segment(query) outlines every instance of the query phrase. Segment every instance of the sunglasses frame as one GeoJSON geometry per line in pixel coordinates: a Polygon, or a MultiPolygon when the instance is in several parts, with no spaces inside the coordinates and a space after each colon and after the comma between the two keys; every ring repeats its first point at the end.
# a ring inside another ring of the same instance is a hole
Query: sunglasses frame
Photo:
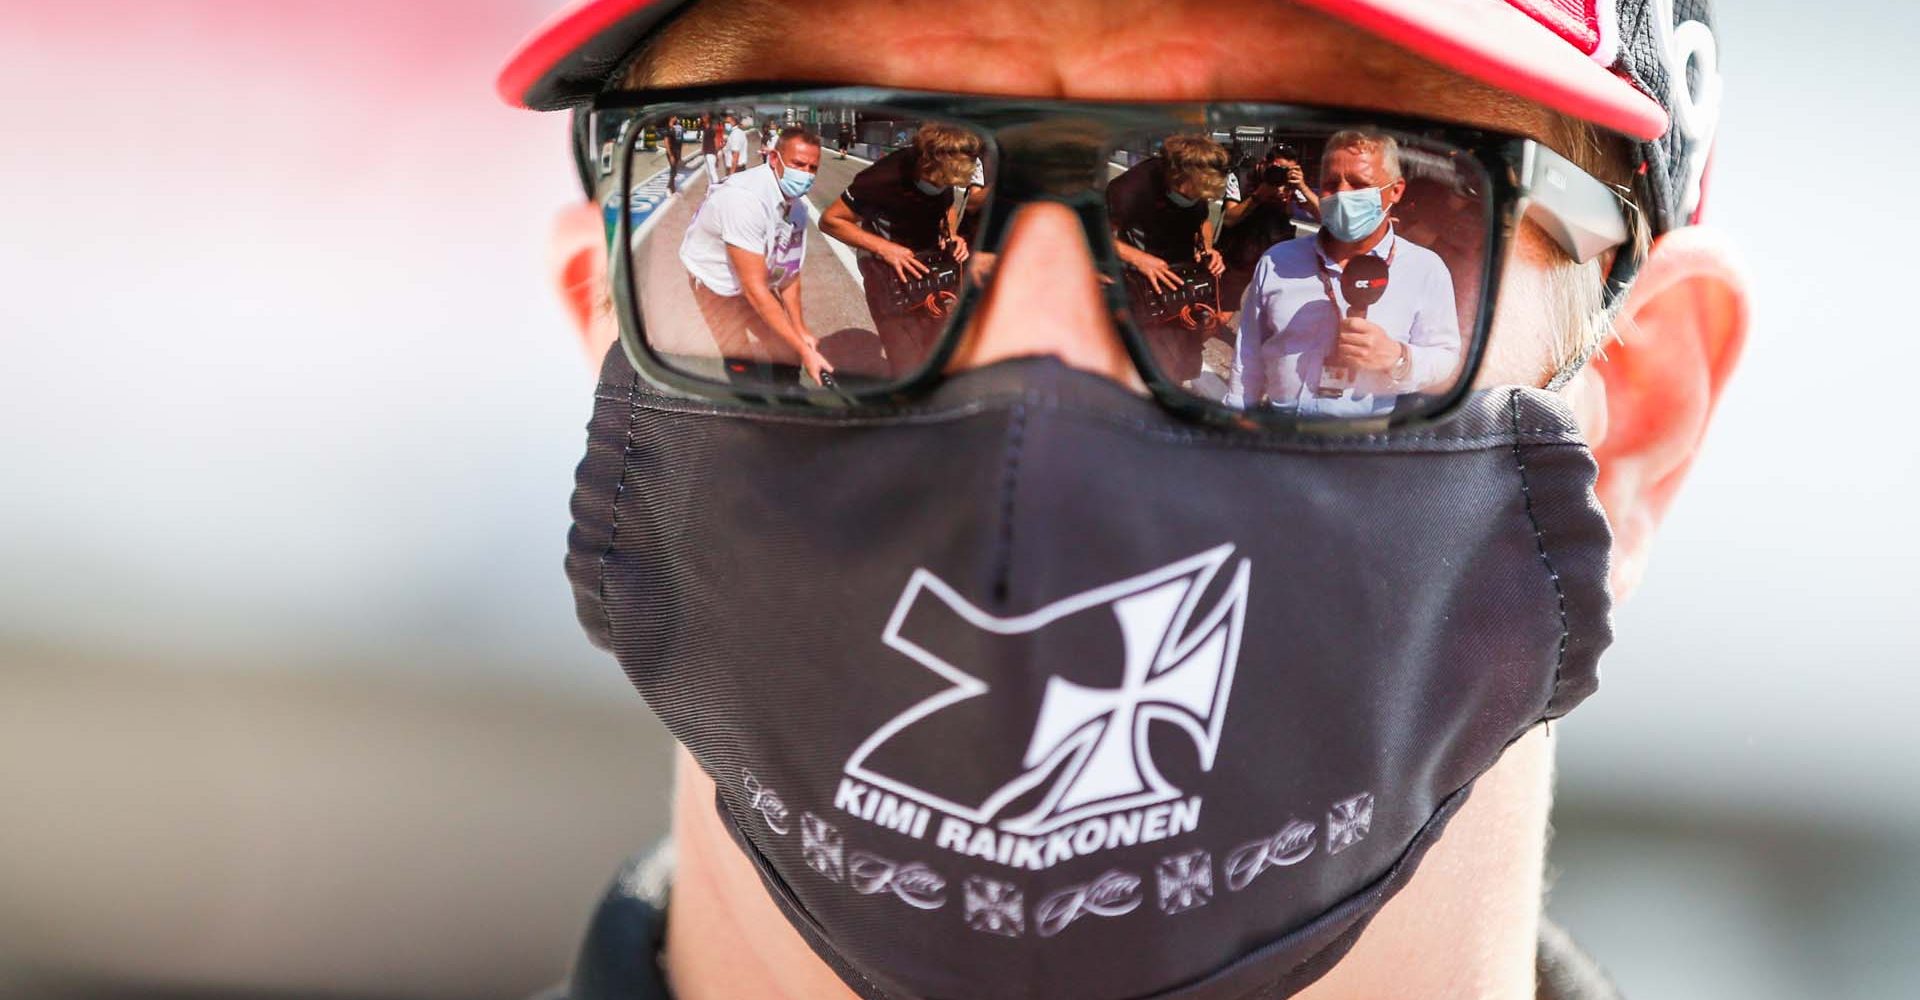
{"type": "MultiPolygon", "coordinates": [[[[1443,143],[1477,160],[1491,188],[1485,202],[1484,262],[1473,331],[1463,331],[1463,367],[1449,390],[1383,418],[1304,418],[1283,409],[1240,410],[1184,389],[1160,375],[1144,333],[1130,313],[1106,210],[1104,179],[1065,191],[1004,191],[998,183],[984,207],[975,252],[999,252],[1011,219],[1029,203],[1061,203],[1080,218],[1096,267],[1111,279],[1104,293],[1115,324],[1138,374],[1161,405],[1186,418],[1217,426],[1277,432],[1369,432],[1442,420],[1469,394],[1485,353],[1507,255],[1523,219],[1531,219],[1574,259],[1583,263],[1608,250],[1618,250],[1604,281],[1603,306],[1610,316],[1620,304],[1645,258],[1636,235],[1643,223],[1632,191],[1605,184],[1533,139],[1427,119],[1348,108],[1250,102],[1103,102],[991,97],[861,86],[750,83],[663,90],[607,92],[574,111],[574,161],[588,198],[600,206],[601,190],[594,182],[593,118],[604,111],[632,111],[638,121],[679,108],[728,105],[851,105],[963,125],[988,136],[1003,179],[1009,130],[1042,126],[1102,126],[1109,153],[1117,139],[1142,133],[1186,131],[1253,119],[1281,119],[1301,125],[1338,128],[1363,123],[1400,136],[1443,143]]],[[[793,385],[758,389],[691,376],[669,365],[646,342],[632,259],[632,151],[646,129],[629,127],[616,152],[617,217],[612,235],[610,281],[619,316],[620,341],[633,367],[648,383],[667,394],[761,410],[811,411],[893,410],[922,398],[941,381],[983,290],[968,271],[957,303],[926,362],[912,377],[877,388],[793,385]]]]}

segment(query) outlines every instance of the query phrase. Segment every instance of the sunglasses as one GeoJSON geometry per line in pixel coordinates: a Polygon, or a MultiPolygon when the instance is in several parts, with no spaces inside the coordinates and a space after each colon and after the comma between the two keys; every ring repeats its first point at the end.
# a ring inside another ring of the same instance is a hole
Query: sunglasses
{"type": "Polygon", "coordinates": [[[736,86],[606,93],[575,113],[572,139],[583,188],[604,210],[621,343],[638,373],[663,393],[755,409],[888,409],[916,401],[942,380],[971,314],[994,278],[1012,220],[1030,203],[1060,204],[1078,217],[1107,309],[1143,382],[1162,406],[1196,420],[1255,430],[1370,431],[1442,418],[1466,396],[1483,358],[1505,261],[1523,219],[1532,221],[1572,259],[1585,263],[1613,250],[1602,305],[1614,309],[1642,263],[1634,192],[1603,183],[1536,140],[1430,120],[1339,108],[1250,103],[1155,104],[1013,99],[856,87],[812,89],[736,86]],[[1264,153],[1281,144],[1298,160],[1298,171],[1270,171],[1264,153]]]}

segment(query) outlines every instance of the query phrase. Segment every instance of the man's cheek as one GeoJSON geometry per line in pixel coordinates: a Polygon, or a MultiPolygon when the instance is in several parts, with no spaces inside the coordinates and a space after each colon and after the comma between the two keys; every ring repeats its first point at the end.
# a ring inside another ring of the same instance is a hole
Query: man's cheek
{"type": "Polygon", "coordinates": [[[1474,389],[1500,385],[1542,386],[1553,372],[1556,340],[1569,334],[1557,328],[1563,312],[1554,300],[1555,288],[1552,253],[1539,236],[1523,229],[1502,272],[1498,302],[1485,351],[1485,357],[1474,384],[1474,389]]]}

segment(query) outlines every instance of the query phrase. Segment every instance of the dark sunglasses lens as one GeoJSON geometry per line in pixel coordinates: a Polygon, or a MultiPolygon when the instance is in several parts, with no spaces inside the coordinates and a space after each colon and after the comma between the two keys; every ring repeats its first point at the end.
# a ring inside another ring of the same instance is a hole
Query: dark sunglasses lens
{"type": "Polygon", "coordinates": [[[970,239],[984,201],[992,144],[979,130],[862,105],[681,107],[640,117],[604,111],[595,116],[591,146],[598,151],[610,240],[623,203],[628,211],[631,280],[640,320],[636,333],[657,362],[683,376],[756,394],[800,395],[828,383],[848,391],[878,391],[910,381],[930,365],[966,281],[970,239]],[[626,193],[618,192],[616,158],[628,147],[626,193]]]}
{"type": "Polygon", "coordinates": [[[1126,312],[1145,338],[1155,375],[1164,386],[1229,408],[1278,414],[1313,423],[1376,423],[1382,419],[1423,415],[1441,406],[1463,380],[1476,336],[1490,244],[1490,187],[1481,164],[1470,154],[1429,139],[1367,126],[1335,127],[1252,119],[1217,121],[1205,129],[1127,137],[1113,153],[1106,199],[1119,255],[1126,312]]]}

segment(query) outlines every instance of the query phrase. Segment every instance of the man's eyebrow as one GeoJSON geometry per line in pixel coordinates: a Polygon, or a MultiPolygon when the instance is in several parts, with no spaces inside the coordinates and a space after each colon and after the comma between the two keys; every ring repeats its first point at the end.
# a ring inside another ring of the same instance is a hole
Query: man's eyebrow
{"type": "Polygon", "coordinates": [[[779,43],[785,29],[795,19],[794,12],[781,0],[703,0],[671,18],[643,41],[616,76],[619,88],[636,89],[658,86],[671,80],[676,86],[696,81],[727,82],[735,66],[751,65],[754,54],[779,43]],[[723,12],[727,31],[699,31],[700,25],[712,23],[723,12]]]}

